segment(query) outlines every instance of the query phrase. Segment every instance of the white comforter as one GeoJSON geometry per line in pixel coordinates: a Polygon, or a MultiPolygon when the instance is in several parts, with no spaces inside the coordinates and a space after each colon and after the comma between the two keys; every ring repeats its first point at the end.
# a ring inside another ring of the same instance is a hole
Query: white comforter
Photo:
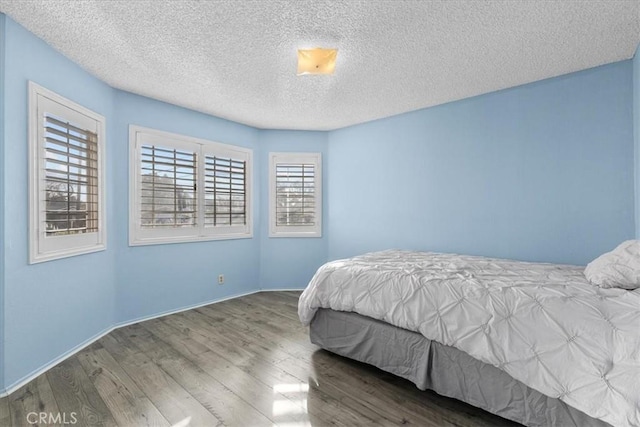
{"type": "Polygon", "coordinates": [[[640,426],[640,290],[602,289],[588,283],[581,267],[521,262],[466,256],[391,250],[326,263],[319,269],[300,298],[299,317],[305,325],[309,324],[318,308],[355,312],[419,333],[432,340],[455,347],[484,362],[496,366],[530,387],[546,395],[557,398],[593,417],[617,426],[640,426]]]}

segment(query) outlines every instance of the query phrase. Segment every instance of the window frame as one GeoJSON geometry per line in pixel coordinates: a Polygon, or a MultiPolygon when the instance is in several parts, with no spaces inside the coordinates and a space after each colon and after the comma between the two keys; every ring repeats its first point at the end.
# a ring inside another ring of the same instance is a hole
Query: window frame
{"type": "Polygon", "coordinates": [[[322,154],[319,152],[271,152],[269,155],[269,238],[318,238],[322,237],[322,218],[323,214],[322,197],[322,154]],[[295,226],[277,225],[276,219],[276,168],[277,164],[314,164],[314,170],[315,203],[316,209],[315,224],[312,226],[295,226]]]}
{"type": "Polygon", "coordinates": [[[29,188],[29,264],[33,264],[106,250],[107,245],[106,192],[105,166],[106,162],[106,121],[105,117],[29,80],[28,85],[28,158],[29,188]],[[97,213],[98,217],[97,231],[84,233],[55,236],[46,236],[46,211],[41,193],[45,190],[45,171],[46,160],[44,140],[44,112],[52,113],[76,124],[95,126],[97,138],[97,169],[96,174],[98,194],[96,198],[98,205],[97,213]]]}
{"type": "Polygon", "coordinates": [[[219,240],[245,239],[253,237],[253,196],[252,189],[253,149],[183,135],[135,125],[129,125],[129,246],[138,246],[219,240]],[[193,151],[196,155],[196,226],[161,229],[146,229],[141,226],[141,175],[142,145],[148,145],[150,141],[162,147],[193,151]],[[245,225],[229,226],[206,226],[204,221],[205,217],[205,173],[204,168],[205,156],[213,155],[245,160],[245,203],[246,221],[245,225]]]}

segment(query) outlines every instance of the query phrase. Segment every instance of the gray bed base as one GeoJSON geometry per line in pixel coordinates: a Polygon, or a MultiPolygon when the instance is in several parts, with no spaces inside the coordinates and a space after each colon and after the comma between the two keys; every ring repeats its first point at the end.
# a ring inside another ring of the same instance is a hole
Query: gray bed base
{"type": "Polygon", "coordinates": [[[546,396],[528,387],[494,366],[486,364],[457,349],[429,340],[420,334],[396,327],[386,323],[354,313],[319,309],[311,323],[310,336],[313,343],[333,353],[375,366],[412,382],[421,390],[430,389],[441,395],[457,399],[507,419],[529,426],[560,426],[564,427],[609,426],[606,422],[592,418],[557,399],[546,396]]]}

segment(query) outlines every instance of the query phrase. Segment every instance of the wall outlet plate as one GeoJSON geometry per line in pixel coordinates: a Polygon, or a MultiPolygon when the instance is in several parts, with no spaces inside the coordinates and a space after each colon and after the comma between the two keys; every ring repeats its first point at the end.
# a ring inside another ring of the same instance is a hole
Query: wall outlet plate
{"type": "Polygon", "coordinates": [[[220,285],[224,284],[224,275],[222,274],[221,273],[218,277],[218,284],[220,284],[220,285]]]}

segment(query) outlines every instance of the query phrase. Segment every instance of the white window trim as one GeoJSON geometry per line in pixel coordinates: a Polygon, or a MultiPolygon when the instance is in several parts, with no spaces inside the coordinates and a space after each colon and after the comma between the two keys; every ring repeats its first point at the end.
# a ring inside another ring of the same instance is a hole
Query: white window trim
{"type": "Polygon", "coordinates": [[[137,246],[218,240],[244,239],[253,237],[252,190],[253,149],[211,141],[134,125],[130,125],[129,130],[129,246],[137,246]],[[202,219],[204,215],[204,194],[200,189],[197,193],[197,227],[166,230],[163,235],[158,235],[157,230],[143,229],[140,225],[140,184],[141,144],[143,135],[146,143],[150,139],[156,141],[161,146],[163,141],[171,147],[193,149],[195,145],[199,146],[198,158],[197,177],[198,188],[204,188],[204,154],[224,155],[237,158],[246,158],[246,225],[231,227],[204,227],[202,219]]]}
{"type": "Polygon", "coordinates": [[[104,117],[29,80],[28,87],[28,108],[29,112],[28,121],[29,219],[29,263],[33,264],[63,258],[106,250],[106,192],[105,188],[106,140],[106,121],[104,117]],[[63,236],[45,236],[44,221],[38,213],[44,212],[40,195],[42,188],[43,177],[40,175],[44,167],[42,126],[43,115],[40,111],[38,101],[39,97],[45,98],[49,101],[59,104],[64,108],[73,110],[91,120],[95,121],[97,126],[98,146],[98,169],[97,173],[98,185],[98,232],[63,236]]]}
{"type": "Polygon", "coordinates": [[[269,237],[280,238],[317,238],[322,237],[322,158],[321,153],[305,152],[298,153],[282,152],[273,152],[269,154],[269,237]],[[315,225],[311,227],[305,226],[276,226],[276,163],[298,163],[313,164],[315,168],[315,204],[318,210],[316,212],[315,225]]]}

